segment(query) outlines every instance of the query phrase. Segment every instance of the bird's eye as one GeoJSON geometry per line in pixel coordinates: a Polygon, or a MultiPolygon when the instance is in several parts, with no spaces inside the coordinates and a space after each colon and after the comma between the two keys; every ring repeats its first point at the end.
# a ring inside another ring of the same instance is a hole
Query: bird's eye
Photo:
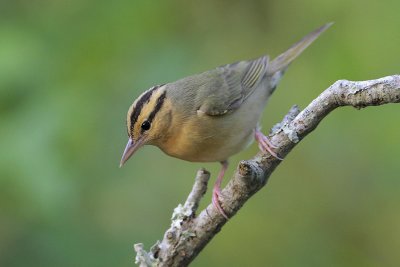
{"type": "Polygon", "coordinates": [[[150,122],[146,120],[146,121],[143,122],[141,126],[141,128],[145,131],[149,130],[151,126],[151,123],[150,122]]]}

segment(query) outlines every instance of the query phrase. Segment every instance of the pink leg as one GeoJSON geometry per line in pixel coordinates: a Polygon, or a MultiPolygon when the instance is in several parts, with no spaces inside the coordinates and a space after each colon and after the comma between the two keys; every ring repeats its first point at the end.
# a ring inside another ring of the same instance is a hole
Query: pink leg
{"type": "Polygon", "coordinates": [[[215,184],[213,190],[212,198],[212,202],[215,207],[223,217],[225,217],[228,221],[228,217],[225,213],[219,202],[219,199],[221,195],[221,183],[223,179],[225,172],[228,167],[228,160],[227,162],[226,160],[221,162],[222,166],[215,184]]]}
{"type": "Polygon", "coordinates": [[[257,140],[260,150],[264,152],[268,151],[271,155],[280,160],[284,160],[276,154],[273,150],[273,148],[278,148],[273,144],[272,144],[268,137],[263,134],[258,127],[255,130],[255,139],[257,140]]]}

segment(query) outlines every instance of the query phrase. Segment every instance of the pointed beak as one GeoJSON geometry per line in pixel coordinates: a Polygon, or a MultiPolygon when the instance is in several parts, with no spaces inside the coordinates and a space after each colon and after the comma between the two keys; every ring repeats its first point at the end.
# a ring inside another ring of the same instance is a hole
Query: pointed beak
{"type": "Polygon", "coordinates": [[[122,156],[120,163],[120,167],[122,167],[125,163],[143,144],[143,137],[142,139],[138,139],[135,143],[132,139],[133,138],[129,138],[128,142],[122,156]]]}

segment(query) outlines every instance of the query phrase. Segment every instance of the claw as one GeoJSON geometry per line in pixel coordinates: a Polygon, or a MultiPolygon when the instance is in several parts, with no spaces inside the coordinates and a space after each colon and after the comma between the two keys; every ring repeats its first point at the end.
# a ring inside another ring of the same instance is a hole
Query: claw
{"type": "Polygon", "coordinates": [[[272,143],[260,130],[261,129],[257,128],[255,130],[255,139],[257,140],[260,150],[264,152],[268,151],[272,156],[280,160],[283,160],[283,158],[279,157],[273,150],[273,148],[277,148],[277,146],[272,143]]]}
{"type": "Polygon", "coordinates": [[[219,198],[221,197],[221,183],[224,176],[224,174],[228,166],[228,162],[227,161],[223,161],[222,163],[221,161],[222,166],[216,182],[213,189],[212,200],[212,202],[214,206],[223,217],[228,220],[229,219],[228,217],[221,206],[219,202],[219,198]]]}
{"type": "Polygon", "coordinates": [[[271,139],[270,141],[269,138],[266,136],[262,135],[262,137],[266,144],[271,148],[278,148],[278,146],[272,143],[271,139]]]}
{"type": "Polygon", "coordinates": [[[212,201],[213,204],[219,212],[224,218],[228,220],[229,219],[228,217],[219,203],[219,199],[221,195],[220,187],[214,186],[213,190],[212,201]]]}

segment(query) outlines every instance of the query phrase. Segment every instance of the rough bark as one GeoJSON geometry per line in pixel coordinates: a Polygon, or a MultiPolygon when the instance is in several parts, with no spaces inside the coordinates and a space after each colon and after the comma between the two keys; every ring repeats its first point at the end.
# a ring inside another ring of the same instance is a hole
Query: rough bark
{"type": "MultiPolygon", "coordinates": [[[[317,127],[321,120],[337,107],[346,106],[352,106],[358,109],[366,107],[400,102],[400,75],[394,75],[374,80],[356,82],[344,80],[337,81],[322,93],[301,112],[297,106],[292,107],[289,112],[281,122],[274,126],[269,137],[272,142],[278,146],[275,150],[280,157],[284,158],[300,141],[317,127]]],[[[180,205],[173,211],[171,227],[166,231],[161,243],[159,240],[151,249],[149,253],[145,251],[142,244],[136,244],[134,247],[137,254],[135,262],[141,266],[187,266],[219,231],[227,221],[215,208],[212,204],[196,215],[198,204],[206,191],[210,174],[202,168],[197,174],[193,188],[184,205],[180,205]]],[[[267,183],[268,179],[277,166],[282,162],[269,154],[260,152],[252,160],[244,160],[240,162],[232,178],[222,191],[221,206],[229,217],[234,216],[247,200],[267,183]]]]}

